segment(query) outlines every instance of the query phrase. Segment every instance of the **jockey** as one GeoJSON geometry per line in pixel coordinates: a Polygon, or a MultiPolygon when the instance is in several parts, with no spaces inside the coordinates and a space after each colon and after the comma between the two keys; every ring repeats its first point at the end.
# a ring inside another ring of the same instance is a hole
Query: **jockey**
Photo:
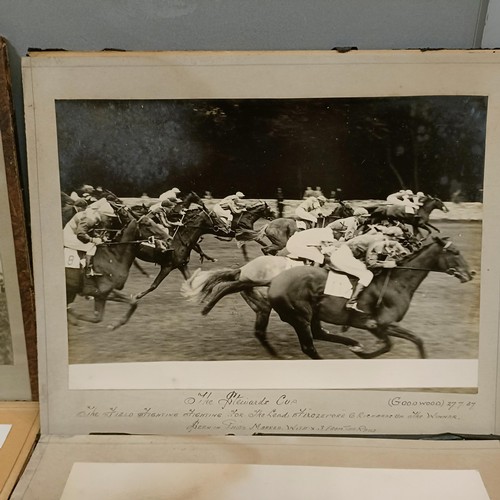
{"type": "Polygon", "coordinates": [[[164,193],[160,194],[159,198],[160,202],[165,201],[163,200],[168,200],[176,202],[182,201],[178,198],[178,195],[182,192],[176,187],[175,187],[171,189],[164,192],[164,193]]]}
{"type": "Polygon", "coordinates": [[[108,228],[111,221],[109,218],[117,217],[112,207],[108,201],[103,198],[91,204],[84,210],[75,214],[63,229],[63,238],[65,247],[86,253],[86,268],[88,277],[100,275],[94,272],[92,259],[95,254],[97,245],[103,243],[103,239],[96,235],[96,230],[108,228]]]}
{"type": "Polygon", "coordinates": [[[356,207],[352,216],[334,221],[327,226],[333,231],[336,239],[340,241],[346,241],[352,238],[356,235],[358,230],[367,220],[370,214],[364,207],[356,207]]]}
{"type": "MultiPolygon", "coordinates": [[[[396,262],[393,258],[409,253],[393,238],[397,237],[390,234],[379,234],[365,234],[357,236],[348,241],[335,246],[326,247],[323,251],[327,265],[330,269],[347,273],[357,277],[358,281],[351,297],[346,304],[346,308],[352,310],[360,312],[364,312],[357,307],[357,300],[362,291],[370,284],[373,278],[373,273],[369,270],[367,266],[372,268],[381,267],[387,268],[396,266],[396,262]]],[[[399,229],[401,235],[404,233],[398,228],[394,227],[393,229],[399,229]]]]}
{"type": "Polygon", "coordinates": [[[295,216],[299,219],[304,220],[310,222],[313,227],[317,224],[318,216],[320,213],[321,209],[325,204],[327,200],[324,196],[314,197],[315,196],[310,196],[299,204],[295,211],[295,216]]]}
{"type": "Polygon", "coordinates": [[[405,207],[405,212],[408,213],[415,214],[415,211],[418,209],[419,205],[414,202],[414,197],[416,196],[411,189],[403,190],[403,189],[395,193],[391,194],[387,197],[387,201],[391,204],[405,207]]]}
{"type": "Polygon", "coordinates": [[[156,216],[161,225],[165,227],[168,233],[168,229],[174,226],[179,226],[183,224],[181,222],[171,221],[168,217],[173,211],[177,205],[183,201],[179,199],[176,201],[167,198],[162,201],[151,206],[148,213],[152,216],[156,216]]]}
{"type": "Polygon", "coordinates": [[[246,211],[245,205],[242,200],[245,196],[240,190],[234,194],[227,196],[221,200],[213,207],[213,211],[226,225],[230,230],[233,219],[233,214],[239,214],[246,211]]]}
{"type": "Polygon", "coordinates": [[[418,207],[420,207],[423,205],[423,201],[426,196],[422,191],[418,191],[413,197],[412,200],[414,204],[418,207]]]}
{"type": "Polygon", "coordinates": [[[319,265],[323,264],[325,259],[321,249],[333,245],[337,245],[338,243],[334,236],[332,229],[328,227],[322,228],[314,228],[296,232],[287,240],[286,248],[290,253],[289,257],[294,258],[301,258],[309,260],[319,265]]]}

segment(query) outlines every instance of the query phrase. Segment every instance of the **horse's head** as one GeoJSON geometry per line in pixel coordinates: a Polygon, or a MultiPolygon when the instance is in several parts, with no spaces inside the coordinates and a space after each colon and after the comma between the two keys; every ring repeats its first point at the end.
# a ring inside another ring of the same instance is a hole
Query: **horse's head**
{"type": "Polygon", "coordinates": [[[199,207],[187,211],[183,220],[183,225],[186,227],[201,228],[204,232],[222,236],[228,236],[232,231],[226,225],[217,215],[203,207],[199,207]]]}
{"type": "Polygon", "coordinates": [[[436,209],[440,210],[444,212],[449,212],[449,209],[447,208],[442,200],[436,197],[430,196],[426,196],[424,200],[423,201],[423,206],[428,205],[431,210],[436,209]]]}
{"type": "Polygon", "coordinates": [[[433,240],[441,246],[442,250],[438,260],[438,269],[459,279],[463,283],[470,281],[476,272],[470,270],[468,264],[456,246],[447,238],[434,237],[433,240]]]}
{"type": "Polygon", "coordinates": [[[265,201],[261,200],[260,200],[258,205],[255,206],[255,210],[260,216],[262,218],[269,220],[274,220],[276,217],[276,215],[269,205],[265,201]]]}
{"type": "Polygon", "coordinates": [[[146,215],[144,215],[137,219],[138,237],[149,241],[149,243],[154,244],[155,248],[165,252],[169,247],[168,242],[170,239],[168,232],[160,225],[154,222],[151,218],[146,215]]]}
{"type": "Polygon", "coordinates": [[[340,218],[346,218],[352,216],[354,213],[354,208],[350,203],[340,200],[339,199],[338,206],[333,210],[332,214],[340,218]]]}
{"type": "Polygon", "coordinates": [[[189,208],[189,206],[193,203],[201,207],[206,210],[206,207],[202,199],[196,192],[192,191],[190,191],[183,199],[182,206],[183,204],[184,208],[189,208]]]}

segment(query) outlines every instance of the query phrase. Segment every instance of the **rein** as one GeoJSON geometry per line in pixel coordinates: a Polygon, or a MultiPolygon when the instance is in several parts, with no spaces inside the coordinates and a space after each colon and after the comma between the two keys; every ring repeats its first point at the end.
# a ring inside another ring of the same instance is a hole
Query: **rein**
{"type": "Polygon", "coordinates": [[[118,245],[133,244],[137,244],[146,242],[153,243],[149,238],[147,239],[127,241],[120,242],[122,241],[114,242],[103,242],[95,246],[107,246],[118,245]]]}

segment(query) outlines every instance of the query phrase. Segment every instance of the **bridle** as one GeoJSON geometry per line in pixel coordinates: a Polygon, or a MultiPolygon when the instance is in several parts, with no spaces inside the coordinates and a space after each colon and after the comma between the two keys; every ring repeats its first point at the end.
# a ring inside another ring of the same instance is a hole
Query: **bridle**
{"type": "MultiPolygon", "coordinates": [[[[401,269],[418,271],[427,272],[431,272],[442,273],[454,276],[458,278],[461,276],[457,269],[451,265],[444,270],[428,268],[419,268],[408,266],[399,266],[399,265],[389,270],[394,270],[401,269]]],[[[452,241],[447,241],[442,248],[445,259],[446,264],[448,265],[448,259],[446,259],[446,254],[449,253],[449,248],[452,244],[452,241]]]]}

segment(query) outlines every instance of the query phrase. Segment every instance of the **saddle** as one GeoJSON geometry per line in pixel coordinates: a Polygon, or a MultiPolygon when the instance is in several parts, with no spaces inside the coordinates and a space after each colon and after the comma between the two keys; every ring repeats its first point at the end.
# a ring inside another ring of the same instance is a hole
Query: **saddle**
{"type": "Polygon", "coordinates": [[[65,268],[74,269],[85,269],[85,252],[72,249],[64,247],[64,256],[65,268]]]}
{"type": "Polygon", "coordinates": [[[295,223],[296,221],[297,230],[306,230],[315,227],[313,223],[310,221],[303,219],[295,217],[294,216],[295,223]]]}

